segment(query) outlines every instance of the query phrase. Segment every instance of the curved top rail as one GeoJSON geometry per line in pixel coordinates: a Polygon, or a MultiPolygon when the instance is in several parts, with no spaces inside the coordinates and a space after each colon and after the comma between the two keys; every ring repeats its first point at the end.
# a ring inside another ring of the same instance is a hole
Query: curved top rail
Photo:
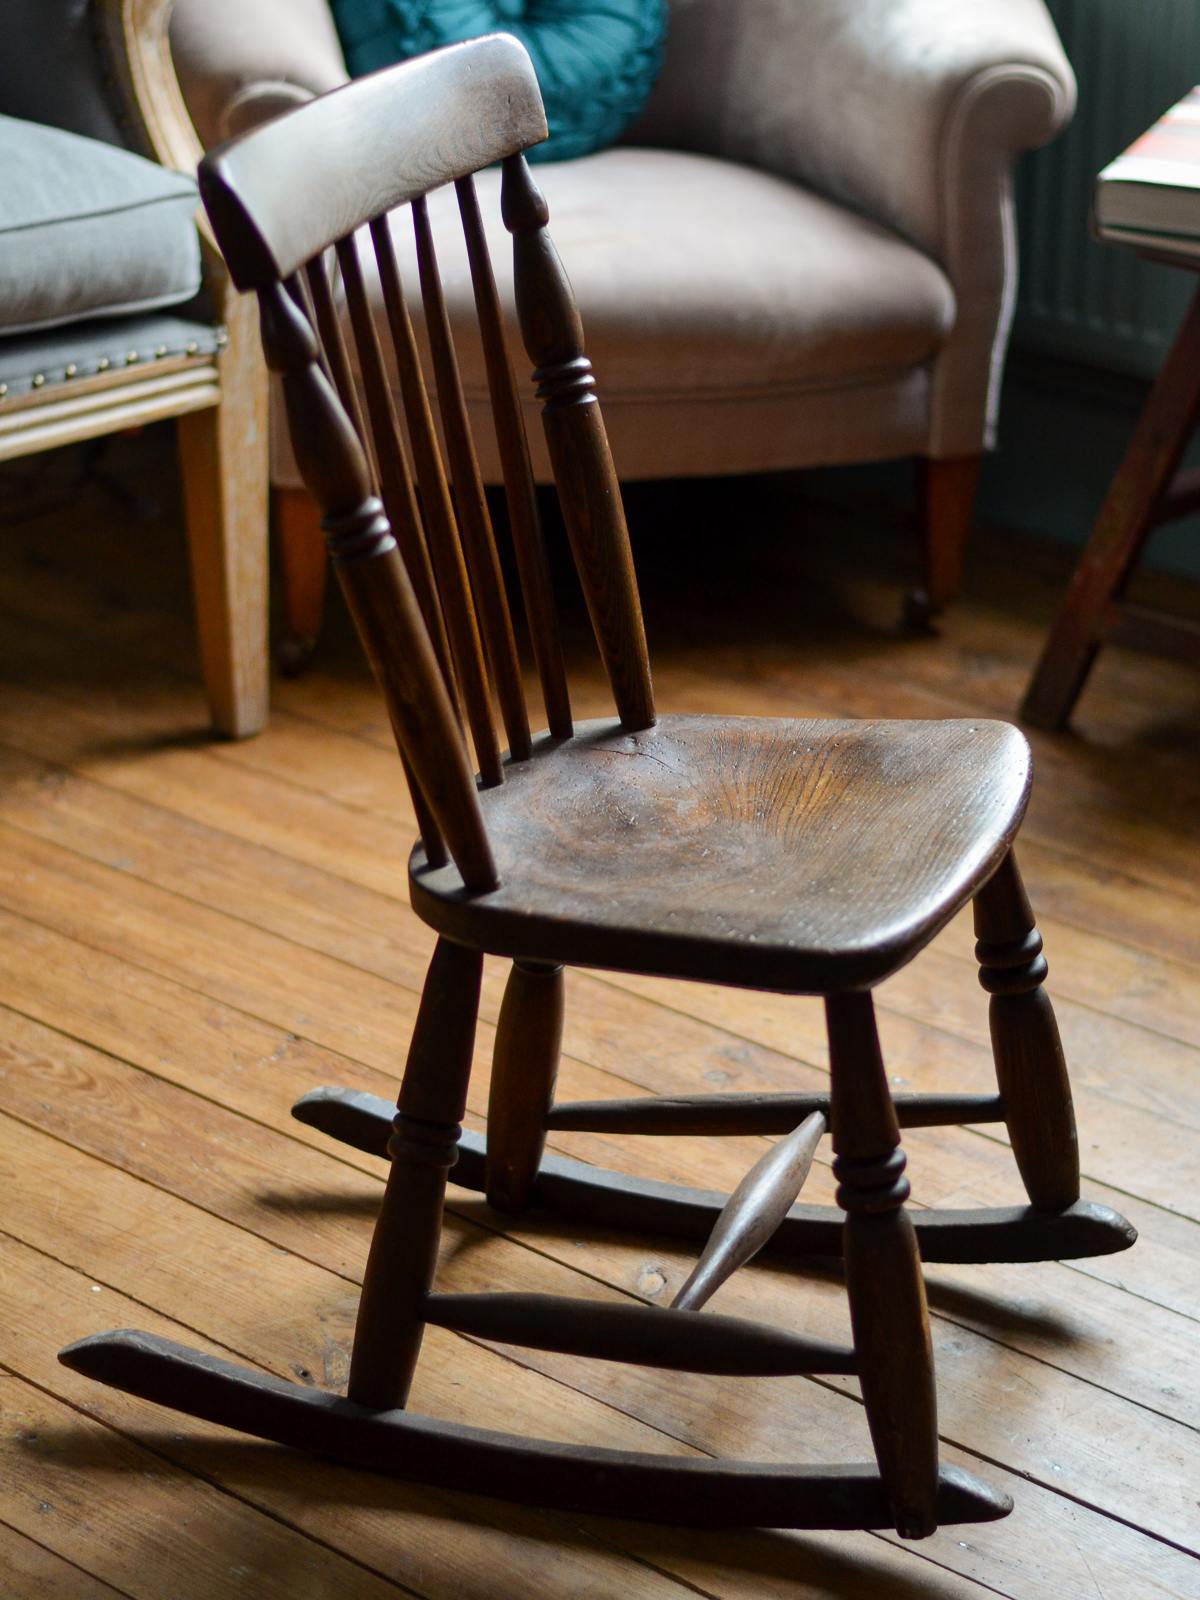
{"type": "Polygon", "coordinates": [[[200,191],[234,283],[244,291],[282,279],[369,219],[544,140],[548,132],[540,91],[527,50],[511,35],[495,34],[442,49],[361,78],[210,152],[199,165],[200,191]],[[293,170],[304,175],[304,197],[279,183],[279,171],[293,170]]]}

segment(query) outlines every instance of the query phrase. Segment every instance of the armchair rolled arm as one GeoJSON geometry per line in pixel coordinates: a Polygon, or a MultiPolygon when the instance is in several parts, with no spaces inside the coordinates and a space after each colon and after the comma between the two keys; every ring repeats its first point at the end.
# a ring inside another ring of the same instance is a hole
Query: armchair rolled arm
{"type": "Polygon", "coordinates": [[[990,164],[1046,142],[1071,115],[1075,81],[1042,0],[742,0],[673,0],[665,67],[635,138],[705,151],[790,176],[883,222],[943,262],[959,208],[958,183],[979,164],[970,148],[986,141],[990,164]]]}
{"type": "Polygon", "coordinates": [[[956,321],[931,370],[929,453],[936,457],[973,455],[992,442],[1016,281],[1011,175],[1017,154],[1046,142],[1072,115],[1075,79],[1042,0],[673,0],[665,70],[634,136],[638,142],[678,145],[766,168],[843,202],[908,238],[942,265],[956,292],[956,321]]]}
{"type": "Polygon", "coordinates": [[[170,30],[171,49],[188,108],[205,147],[247,130],[277,113],[346,82],[348,75],[326,0],[176,0],[170,30]]]}

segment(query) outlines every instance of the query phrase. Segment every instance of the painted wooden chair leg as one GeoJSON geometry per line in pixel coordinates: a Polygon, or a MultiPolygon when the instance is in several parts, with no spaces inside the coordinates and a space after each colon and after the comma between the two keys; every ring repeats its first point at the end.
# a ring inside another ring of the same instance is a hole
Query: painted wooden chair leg
{"type": "Polygon", "coordinates": [[[486,1174],[486,1194],[490,1205],[506,1213],[526,1210],[544,1149],[547,1114],[551,1106],[559,1062],[564,1011],[563,967],[517,961],[512,965],[499,1018],[492,1069],[488,1115],[486,1174]]]}
{"type": "Polygon", "coordinates": [[[966,547],[971,527],[981,456],[972,456],[942,460],[918,459],[918,516],[921,564],[921,584],[906,601],[905,618],[910,626],[926,630],[959,594],[962,586],[966,547]]]}
{"type": "Polygon", "coordinates": [[[1079,1200],[1079,1157],[1069,1078],[1053,1007],[1042,985],[1048,970],[1031,907],[1011,850],[1001,867],[975,897],[974,912],[980,982],[991,997],[989,1012],[994,1061],[1014,1155],[1032,1205],[1043,1210],[1062,1210],[1079,1200]]]}
{"type": "Polygon", "coordinates": [[[266,724],[268,710],[268,507],[266,440],[266,384],[252,302],[228,310],[228,343],[222,355],[220,402],[215,406],[179,417],[176,426],[195,611],[203,676],[215,730],[234,739],[255,734],[266,724]]]}
{"type": "Polygon", "coordinates": [[[273,492],[273,516],[284,613],[284,633],[277,648],[280,670],[291,676],[304,670],[313,655],[323,616],[328,563],[325,538],[321,528],[319,510],[305,488],[276,488],[273,492]]]}
{"type": "Polygon", "coordinates": [[[406,1402],[423,1334],[422,1304],[432,1285],[438,1253],[447,1173],[456,1158],[473,1052],[482,970],[482,955],[442,939],[437,944],[426,979],[389,1142],[390,1171],[371,1246],[358,1313],[348,1387],[349,1400],[378,1411],[402,1407],[406,1402]]]}
{"type": "Polygon", "coordinates": [[[831,1063],[831,1118],[839,1205],[845,1210],[844,1257],[852,1325],[862,1393],[880,1472],[894,1512],[899,1535],[916,1538],[931,1534],[937,1526],[938,1445],[933,1356],[921,1263],[912,1226],[902,1204],[909,1194],[897,1120],[886,1079],[869,992],[827,996],[826,1011],[831,1063]]]}

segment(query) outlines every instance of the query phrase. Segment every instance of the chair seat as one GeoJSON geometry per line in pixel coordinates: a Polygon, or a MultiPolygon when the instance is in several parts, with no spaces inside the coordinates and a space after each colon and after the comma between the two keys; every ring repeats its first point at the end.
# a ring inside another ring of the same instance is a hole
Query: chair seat
{"type": "Polygon", "coordinates": [[[826,992],[876,983],[922,948],[999,864],[1024,810],[1029,784],[1029,748],[1016,728],[994,721],[838,721],[677,716],[632,734],[610,721],[582,723],[571,741],[537,740],[532,760],[505,766],[506,783],[479,794],[502,883],[488,895],[468,895],[454,866],[431,870],[419,845],[410,862],[413,905],[424,920],[449,937],[493,953],[797,992],[826,992]]]}

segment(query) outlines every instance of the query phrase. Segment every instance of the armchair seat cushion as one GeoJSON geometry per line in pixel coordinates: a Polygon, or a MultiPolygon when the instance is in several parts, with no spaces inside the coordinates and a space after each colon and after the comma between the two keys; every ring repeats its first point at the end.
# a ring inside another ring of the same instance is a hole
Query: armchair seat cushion
{"type": "MultiPolygon", "coordinates": [[[[683,152],[620,148],[559,165],[553,172],[551,233],[571,271],[601,398],[681,396],[854,380],[866,374],[912,368],[934,354],[953,326],[956,300],[946,275],[929,257],[879,225],[787,180],[717,159],[683,152]]],[[[452,190],[447,188],[429,199],[467,393],[483,396],[486,379],[479,342],[471,336],[471,282],[452,190]]],[[[499,219],[499,172],[489,170],[477,178],[493,261],[512,320],[511,243],[499,219]]],[[[408,213],[400,212],[393,223],[407,284],[420,305],[408,213]]]]}
{"type": "MultiPolygon", "coordinates": [[[[956,322],[956,298],[944,271],[921,251],[882,226],[783,178],[693,153],[620,148],[559,165],[552,174],[550,230],[570,268],[618,468],[627,477],[764,469],[856,459],[866,432],[881,458],[915,450],[928,428],[928,367],[956,322]]],[[[434,193],[429,201],[466,395],[474,418],[486,414],[486,375],[473,319],[470,279],[452,188],[434,193]]],[[[499,219],[498,172],[489,170],[476,178],[500,291],[510,317],[512,351],[521,350],[512,305],[511,244],[499,219]]],[[[420,296],[409,219],[402,211],[392,223],[414,319],[419,323],[420,296]]],[[[548,474],[541,429],[531,402],[527,418],[536,471],[543,480],[548,474]]],[[[476,439],[485,476],[495,482],[500,469],[485,425],[476,439]]],[[[276,471],[287,482],[294,470],[275,431],[276,471]]]]}
{"type": "Polygon", "coordinates": [[[193,181],[122,149],[42,124],[0,115],[0,168],[5,176],[0,188],[0,333],[12,334],[59,326],[84,318],[123,316],[179,304],[194,297],[200,286],[199,244],[193,218],[197,195],[193,181]]]}
{"type": "MultiPolygon", "coordinates": [[[[933,355],[954,325],[955,297],[944,271],[922,252],[878,224],[785,179],[709,156],[623,147],[559,166],[548,178],[552,236],[570,268],[602,399],[681,396],[856,380],[867,374],[909,369],[933,355]]],[[[499,203],[482,190],[499,186],[497,172],[479,179],[498,277],[511,304],[511,244],[499,221],[499,203]]],[[[440,256],[457,306],[465,312],[471,288],[460,231],[447,216],[440,256]]],[[[477,346],[463,357],[467,389],[482,394],[486,379],[477,346]]]]}

